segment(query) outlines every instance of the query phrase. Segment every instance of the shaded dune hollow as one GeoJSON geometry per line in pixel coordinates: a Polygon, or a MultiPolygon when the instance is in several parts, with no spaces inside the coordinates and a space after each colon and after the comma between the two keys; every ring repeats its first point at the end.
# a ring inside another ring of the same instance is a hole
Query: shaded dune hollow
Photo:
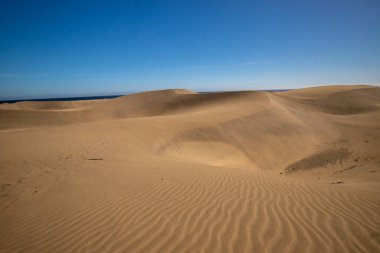
{"type": "Polygon", "coordinates": [[[243,168],[252,166],[250,159],[242,152],[238,149],[232,145],[221,142],[206,141],[204,142],[184,142],[170,145],[165,148],[165,154],[169,157],[187,160],[215,166],[234,167],[239,167],[243,168]]]}
{"type": "Polygon", "coordinates": [[[317,87],[279,92],[251,91],[200,93],[179,89],[143,92],[106,100],[80,101],[20,102],[0,105],[0,252],[380,252],[380,88],[366,85],[317,87]]]}

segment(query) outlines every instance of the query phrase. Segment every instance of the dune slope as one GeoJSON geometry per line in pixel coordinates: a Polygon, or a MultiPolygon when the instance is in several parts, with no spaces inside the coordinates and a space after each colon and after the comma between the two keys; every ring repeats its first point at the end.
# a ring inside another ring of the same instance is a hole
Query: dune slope
{"type": "Polygon", "coordinates": [[[232,92],[200,94],[185,90],[169,90],[141,93],[104,101],[78,102],[27,102],[0,105],[0,252],[379,252],[380,245],[380,88],[369,86],[328,86],[281,92],[232,92]]]}

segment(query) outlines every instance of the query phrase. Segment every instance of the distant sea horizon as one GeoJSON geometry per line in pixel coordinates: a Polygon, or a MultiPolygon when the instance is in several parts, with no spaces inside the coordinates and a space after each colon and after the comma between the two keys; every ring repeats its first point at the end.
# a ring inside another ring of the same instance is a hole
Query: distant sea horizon
{"type": "MultiPolygon", "coordinates": [[[[128,93],[113,95],[104,95],[82,96],[74,96],[54,97],[56,96],[41,98],[18,98],[6,99],[8,98],[1,99],[0,97],[0,104],[3,103],[9,103],[24,102],[29,101],[33,102],[42,101],[72,101],[89,100],[108,99],[112,99],[132,94],[138,93],[140,92],[126,92],[128,93]]],[[[274,89],[270,90],[257,90],[257,91],[278,92],[288,91],[290,89],[274,89]]],[[[232,91],[198,91],[198,93],[202,94],[221,92],[234,92],[232,91]]]]}
{"type": "Polygon", "coordinates": [[[111,99],[119,97],[130,94],[132,93],[126,93],[128,94],[116,95],[108,95],[100,96],[102,95],[92,96],[80,96],[64,97],[60,97],[40,98],[29,98],[9,99],[0,99],[0,103],[12,103],[30,101],[35,101],[33,102],[40,101],[71,101],[88,100],[107,99],[111,99]]]}

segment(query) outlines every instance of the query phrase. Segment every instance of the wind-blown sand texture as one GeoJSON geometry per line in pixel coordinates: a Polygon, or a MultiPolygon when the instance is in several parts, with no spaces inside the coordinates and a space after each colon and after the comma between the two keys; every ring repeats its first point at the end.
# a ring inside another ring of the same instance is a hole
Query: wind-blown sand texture
{"type": "Polygon", "coordinates": [[[317,87],[283,92],[258,92],[252,91],[199,94],[185,90],[166,90],[141,93],[108,100],[69,102],[24,102],[0,105],[0,252],[302,252],[380,252],[380,87],[358,86],[317,87]]]}

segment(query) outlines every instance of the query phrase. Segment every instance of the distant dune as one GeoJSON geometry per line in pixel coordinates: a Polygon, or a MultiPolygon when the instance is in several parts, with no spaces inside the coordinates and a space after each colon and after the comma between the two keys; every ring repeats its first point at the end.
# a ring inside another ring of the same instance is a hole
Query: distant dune
{"type": "Polygon", "coordinates": [[[139,93],[108,100],[74,101],[24,102],[0,105],[0,252],[340,252],[380,252],[380,87],[358,85],[354,86],[326,86],[279,92],[252,91],[207,93],[200,94],[186,90],[164,90],[139,93]]]}

